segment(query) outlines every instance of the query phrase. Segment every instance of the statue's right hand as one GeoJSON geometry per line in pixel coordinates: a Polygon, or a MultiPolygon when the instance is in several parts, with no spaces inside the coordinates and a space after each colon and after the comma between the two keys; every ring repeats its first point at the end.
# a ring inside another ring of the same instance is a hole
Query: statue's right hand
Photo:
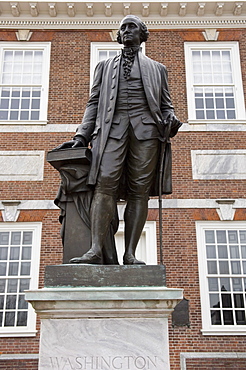
{"type": "Polygon", "coordinates": [[[67,149],[68,148],[82,147],[84,146],[82,141],[80,140],[74,140],[73,138],[73,140],[66,142],[63,143],[59,145],[55,148],[53,150],[67,149]]]}

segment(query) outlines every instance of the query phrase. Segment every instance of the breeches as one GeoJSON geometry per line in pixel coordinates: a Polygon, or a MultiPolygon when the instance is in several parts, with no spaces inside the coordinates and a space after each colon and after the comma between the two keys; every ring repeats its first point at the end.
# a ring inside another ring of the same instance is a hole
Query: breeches
{"type": "Polygon", "coordinates": [[[116,197],[118,193],[118,190],[123,171],[125,171],[128,199],[148,199],[150,190],[154,177],[158,159],[158,155],[159,139],[153,139],[141,141],[135,137],[132,127],[130,125],[129,128],[120,140],[111,138],[108,139],[102,158],[96,187],[95,191],[116,197]]]}

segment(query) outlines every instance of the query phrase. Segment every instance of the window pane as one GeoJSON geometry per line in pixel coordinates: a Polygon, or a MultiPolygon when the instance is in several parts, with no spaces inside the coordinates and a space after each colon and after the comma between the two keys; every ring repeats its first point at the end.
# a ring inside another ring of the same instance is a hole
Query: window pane
{"type": "Polygon", "coordinates": [[[20,245],[21,237],[21,232],[12,232],[11,235],[11,245],[20,245]]]}
{"type": "Polygon", "coordinates": [[[206,243],[215,243],[215,235],[213,230],[205,230],[205,239],[206,243]]]}
{"type": "Polygon", "coordinates": [[[217,265],[215,261],[209,261],[207,262],[208,270],[208,274],[217,274],[217,265]]]}
{"type": "Polygon", "coordinates": [[[5,292],[6,280],[7,279],[0,279],[0,293],[4,293],[5,292]]]}
{"type": "Polygon", "coordinates": [[[2,310],[4,306],[4,295],[0,295],[0,310],[2,310]]]}
{"type": "Polygon", "coordinates": [[[246,325],[245,315],[245,311],[236,311],[236,321],[237,325],[246,325]]]}
{"type": "Polygon", "coordinates": [[[23,295],[19,295],[18,305],[18,309],[27,309],[28,307],[28,303],[25,299],[25,296],[23,295]]]}
{"type": "Polygon", "coordinates": [[[234,304],[235,308],[244,308],[244,303],[243,294],[235,294],[233,295],[234,299],[234,304]]]}
{"type": "Polygon", "coordinates": [[[12,120],[18,120],[18,111],[10,111],[10,115],[9,119],[12,120]]]}
{"type": "Polygon", "coordinates": [[[28,290],[29,289],[30,279],[21,279],[20,282],[20,292],[24,292],[24,290],[28,290]]]}
{"type": "Polygon", "coordinates": [[[246,258],[246,245],[242,245],[244,246],[241,246],[241,250],[242,258],[246,258]]]}
{"type": "Polygon", "coordinates": [[[241,274],[241,269],[240,262],[238,261],[232,261],[231,264],[232,274],[241,274]]]}
{"type": "Polygon", "coordinates": [[[30,99],[22,99],[21,104],[21,109],[29,109],[30,105],[30,99]]]}
{"type": "Polygon", "coordinates": [[[31,258],[31,247],[23,247],[22,250],[22,255],[21,259],[24,260],[30,260],[31,258]]]}
{"type": "Polygon", "coordinates": [[[232,325],[234,324],[233,319],[233,312],[231,311],[223,311],[223,317],[225,326],[226,325],[232,325]]]}
{"type": "Polygon", "coordinates": [[[18,296],[14,295],[7,295],[6,300],[6,309],[15,309],[16,307],[16,297],[18,296]]]}
{"type": "Polygon", "coordinates": [[[220,281],[221,291],[231,291],[230,283],[230,279],[228,278],[220,278],[220,281]]]}
{"type": "Polygon", "coordinates": [[[8,248],[6,247],[1,247],[0,250],[0,260],[7,260],[8,256],[8,248]]]}
{"type": "Polygon", "coordinates": [[[17,326],[26,326],[27,324],[27,312],[25,311],[19,311],[17,315],[17,326]]]}
{"type": "Polygon", "coordinates": [[[219,259],[228,259],[227,246],[225,245],[221,245],[219,246],[218,247],[218,255],[219,259]]]}
{"type": "Polygon", "coordinates": [[[19,260],[20,251],[20,247],[11,247],[10,250],[10,260],[19,260]]]}
{"type": "Polygon", "coordinates": [[[229,268],[228,261],[220,261],[219,264],[219,270],[220,274],[229,274],[229,268]]]}
{"type": "Polygon", "coordinates": [[[9,232],[0,232],[0,245],[8,245],[9,243],[9,232]]]}
{"type": "Polygon", "coordinates": [[[209,294],[210,300],[210,307],[213,308],[219,308],[220,306],[219,294],[209,294]]]}
{"type": "Polygon", "coordinates": [[[18,275],[18,271],[19,263],[17,262],[13,262],[9,263],[9,276],[16,276],[18,275]]]}
{"type": "Polygon", "coordinates": [[[218,279],[216,278],[208,278],[209,290],[210,291],[217,291],[219,290],[218,283],[218,279]]]}
{"type": "Polygon", "coordinates": [[[30,262],[22,262],[21,265],[21,270],[20,275],[30,275],[30,262]]]}
{"type": "Polygon", "coordinates": [[[17,292],[18,280],[16,279],[9,279],[8,281],[7,292],[10,293],[15,293],[17,292]]]}
{"type": "Polygon", "coordinates": [[[243,291],[242,284],[242,279],[240,278],[232,278],[232,281],[233,291],[243,291]]]}
{"type": "Polygon", "coordinates": [[[214,244],[213,246],[206,246],[207,257],[208,259],[211,258],[216,258],[216,252],[214,244]]]}
{"type": "Polygon", "coordinates": [[[231,296],[230,294],[221,294],[222,302],[222,307],[225,308],[230,308],[232,307],[232,303],[231,296]]]}
{"type": "Polygon", "coordinates": [[[14,311],[12,312],[6,312],[5,317],[4,327],[5,326],[15,326],[15,313],[14,311]]]}
{"type": "Polygon", "coordinates": [[[239,255],[239,248],[237,244],[236,246],[232,246],[228,247],[230,248],[230,256],[231,260],[233,258],[237,258],[241,257],[239,255]]]}
{"type": "Polygon", "coordinates": [[[239,231],[240,241],[242,243],[246,243],[246,230],[241,230],[239,231]]]}
{"type": "Polygon", "coordinates": [[[20,116],[20,120],[29,120],[29,111],[21,111],[20,116]]]}
{"type": "Polygon", "coordinates": [[[226,231],[224,230],[218,230],[216,231],[217,239],[217,243],[221,243],[223,244],[227,242],[226,237],[226,231]]]}
{"type": "Polygon", "coordinates": [[[39,120],[39,111],[32,111],[31,114],[31,120],[39,120]]]}
{"type": "Polygon", "coordinates": [[[38,99],[33,99],[32,102],[31,109],[39,109],[40,107],[40,100],[38,99]]]}
{"type": "Polygon", "coordinates": [[[221,325],[221,315],[220,311],[216,310],[212,310],[211,313],[211,321],[212,325],[221,325]]]}
{"type": "Polygon", "coordinates": [[[7,263],[3,262],[0,262],[0,276],[5,276],[6,274],[7,267],[7,263]]]}

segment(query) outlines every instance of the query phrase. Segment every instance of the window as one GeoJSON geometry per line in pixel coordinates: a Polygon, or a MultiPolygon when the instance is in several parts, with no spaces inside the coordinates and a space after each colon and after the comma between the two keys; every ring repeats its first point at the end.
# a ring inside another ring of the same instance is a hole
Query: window
{"type": "Polygon", "coordinates": [[[118,42],[101,42],[97,43],[92,41],[91,46],[91,50],[90,71],[90,83],[92,87],[94,71],[97,64],[101,61],[109,58],[113,58],[115,56],[119,54],[122,48],[122,45],[117,43],[118,42]]]}
{"type": "Polygon", "coordinates": [[[197,234],[199,265],[200,284],[203,326],[202,334],[220,334],[225,335],[238,334],[246,335],[246,233],[246,222],[216,222],[212,223],[206,222],[197,222],[197,234]]]}
{"type": "MultiPolygon", "coordinates": [[[[123,47],[123,45],[116,42],[101,42],[95,43],[97,42],[92,42],[91,45],[91,51],[90,72],[90,83],[92,87],[93,80],[94,70],[97,64],[101,61],[109,58],[113,58],[114,56],[118,55],[123,47]]],[[[140,46],[142,46],[142,52],[145,53],[145,43],[144,43],[140,46]]]]}
{"type": "Polygon", "coordinates": [[[25,45],[18,43],[0,43],[0,124],[6,123],[9,124],[23,123],[27,124],[38,123],[47,123],[47,118],[48,87],[49,73],[49,65],[50,43],[25,43],[25,45]]]}
{"type": "Polygon", "coordinates": [[[30,304],[25,301],[25,290],[34,289],[38,288],[39,259],[40,251],[41,229],[41,223],[23,224],[22,223],[14,224],[5,222],[0,225],[0,336],[12,336],[35,335],[36,316],[33,309],[30,304]]]}
{"type": "Polygon", "coordinates": [[[219,43],[209,43],[185,43],[186,68],[187,74],[187,93],[188,103],[189,123],[200,121],[211,121],[216,120],[216,122],[236,121],[245,120],[245,111],[243,91],[241,73],[239,51],[237,42],[219,43]]]}
{"type": "MultiPolygon", "coordinates": [[[[136,258],[143,261],[149,265],[157,265],[157,252],[156,229],[156,221],[146,221],[145,225],[142,232],[136,251],[136,258]]],[[[124,244],[124,222],[120,221],[118,230],[115,236],[117,253],[119,262],[121,265],[123,262],[123,257],[125,249],[124,244]]]]}

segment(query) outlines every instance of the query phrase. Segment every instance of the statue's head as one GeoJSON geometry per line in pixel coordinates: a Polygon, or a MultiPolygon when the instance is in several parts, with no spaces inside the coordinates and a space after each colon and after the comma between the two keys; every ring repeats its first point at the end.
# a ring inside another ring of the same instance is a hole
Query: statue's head
{"type": "Polygon", "coordinates": [[[140,18],[134,15],[128,15],[122,19],[119,29],[117,33],[117,39],[118,43],[126,45],[122,37],[123,28],[128,24],[134,24],[137,26],[139,34],[139,44],[148,40],[149,32],[146,25],[142,22],[140,18]]]}

